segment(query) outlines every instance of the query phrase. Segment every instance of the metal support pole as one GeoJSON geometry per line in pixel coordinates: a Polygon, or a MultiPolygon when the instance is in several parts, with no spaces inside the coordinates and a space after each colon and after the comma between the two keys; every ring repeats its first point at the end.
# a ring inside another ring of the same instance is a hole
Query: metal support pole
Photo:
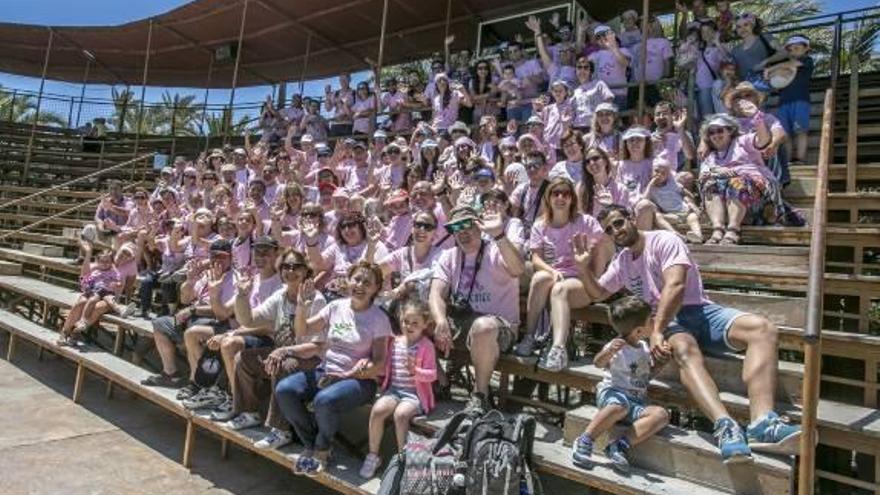
{"type": "Polygon", "coordinates": [[[207,110],[210,86],[211,82],[214,58],[212,54],[209,60],[208,73],[205,88],[205,93],[200,128],[205,136],[205,141],[204,150],[206,153],[209,146],[210,134],[209,130],[205,130],[205,126],[207,115],[207,110]]]}
{"type": "Polygon", "coordinates": [[[377,100],[376,111],[373,118],[375,124],[379,114],[378,97],[380,90],[379,86],[380,84],[380,79],[383,65],[384,53],[385,38],[387,23],[387,19],[389,0],[383,0],[383,9],[380,36],[380,40],[378,58],[375,70],[375,75],[377,86],[375,94],[376,94],[377,100]]]}
{"type": "Polygon", "coordinates": [[[49,27],[49,33],[44,61],[42,69],[41,79],[35,111],[33,118],[32,126],[28,144],[26,158],[20,182],[22,185],[26,185],[28,181],[29,166],[31,161],[36,130],[36,128],[39,118],[46,76],[50,58],[50,55],[54,39],[54,31],[49,27]]]}
{"type": "Polygon", "coordinates": [[[645,101],[646,83],[645,79],[646,71],[647,49],[647,42],[649,35],[647,32],[648,26],[649,8],[650,0],[643,0],[642,23],[641,27],[642,37],[640,44],[639,67],[639,75],[640,79],[638,88],[637,121],[640,125],[644,111],[645,101]]]}
{"type": "Polygon", "coordinates": [[[136,129],[135,141],[133,151],[133,156],[136,156],[138,150],[142,124],[146,86],[147,82],[151,50],[153,26],[153,21],[151,18],[148,25],[147,47],[146,48],[144,66],[142,81],[142,87],[136,122],[135,121],[136,129]]]}
{"type": "Polygon", "coordinates": [[[804,350],[804,370],[802,390],[802,413],[801,420],[802,432],[800,442],[800,460],[798,472],[798,494],[803,495],[810,495],[814,494],[815,462],[817,435],[816,427],[821,375],[821,329],[823,318],[823,290],[825,266],[825,234],[827,215],[828,169],[831,158],[832,135],[834,111],[834,88],[826,90],[825,94],[814,206],[808,280],[805,329],[803,338],[804,350]]]}
{"type": "Polygon", "coordinates": [[[13,123],[14,113],[15,109],[14,106],[16,101],[17,95],[17,91],[15,88],[12,93],[10,106],[9,109],[9,116],[7,120],[9,123],[13,123]]]}
{"type": "Polygon", "coordinates": [[[445,47],[444,48],[444,62],[447,68],[450,64],[450,60],[446,56],[450,51],[446,44],[446,39],[448,39],[449,35],[451,17],[452,5],[452,0],[447,0],[446,11],[446,15],[444,29],[444,38],[441,46],[445,47]]]}
{"type": "Polygon", "coordinates": [[[307,39],[305,57],[303,64],[299,85],[299,93],[302,97],[304,90],[304,81],[306,74],[309,60],[310,56],[312,35],[308,32],[307,39]]]}
{"type": "MultiPolygon", "coordinates": [[[[81,88],[81,92],[79,100],[79,106],[77,112],[76,123],[76,127],[79,127],[85,93],[91,64],[91,59],[87,57],[86,60],[86,66],[84,72],[83,82],[81,88]]],[[[119,130],[121,133],[121,128],[119,130]]]]}
{"type": "Polygon", "coordinates": [[[250,0],[243,0],[243,6],[237,47],[236,58],[234,68],[232,84],[228,107],[230,112],[225,117],[226,124],[224,127],[224,144],[228,144],[229,132],[231,128],[233,117],[233,107],[238,78],[242,48],[243,37],[245,29],[248,4],[250,0]]]}
{"type": "Polygon", "coordinates": [[[75,103],[75,99],[72,95],[70,98],[70,102],[67,121],[67,128],[72,128],[73,108],[75,103]]]}

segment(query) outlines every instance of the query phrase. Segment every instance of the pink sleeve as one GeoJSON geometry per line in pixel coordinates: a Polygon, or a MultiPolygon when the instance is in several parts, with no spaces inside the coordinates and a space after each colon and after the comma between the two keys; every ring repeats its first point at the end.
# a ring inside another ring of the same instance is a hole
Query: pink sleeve
{"type": "Polygon", "coordinates": [[[601,226],[597,220],[590,215],[584,215],[582,216],[584,223],[584,230],[589,236],[591,240],[602,240],[605,235],[603,230],[601,226]]]}
{"type": "Polygon", "coordinates": [[[667,39],[663,39],[661,54],[662,58],[665,59],[672,58],[674,54],[672,49],[671,44],[667,39]]]}
{"type": "Polygon", "coordinates": [[[543,221],[538,221],[533,224],[530,234],[528,242],[529,249],[534,252],[536,252],[542,247],[543,241],[543,236],[544,230],[543,221]]]}
{"type": "Polygon", "coordinates": [[[415,373],[414,378],[416,382],[431,383],[437,380],[436,357],[435,348],[432,342],[426,339],[420,347],[420,351],[419,355],[420,359],[418,365],[415,369],[415,373]]]}
{"type": "Polygon", "coordinates": [[[658,251],[657,255],[661,262],[661,267],[663,271],[672,266],[679,265],[692,266],[687,247],[684,242],[674,234],[665,232],[658,233],[657,246],[658,251]]]}
{"type": "Polygon", "coordinates": [[[608,101],[613,100],[615,95],[613,93],[605,82],[601,80],[597,80],[597,93],[601,96],[603,101],[608,101]]]}
{"type": "Polygon", "coordinates": [[[324,264],[329,267],[332,272],[334,266],[335,267],[337,255],[337,246],[335,243],[329,245],[322,251],[321,255],[324,261],[324,264]]]}
{"type": "Polygon", "coordinates": [[[598,283],[602,288],[612,294],[616,293],[623,288],[624,284],[620,272],[620,256],[616,256],[609,265],[603,275],[599,278],[598,283]]]}
{"type": "Polygon", "coordinates": [[[435,269],[433,273],[433,278],[451,285],[455,267],[454,263],[455,261],[456,248],[448,248],[442,253],[435,264],[435,269]]]}

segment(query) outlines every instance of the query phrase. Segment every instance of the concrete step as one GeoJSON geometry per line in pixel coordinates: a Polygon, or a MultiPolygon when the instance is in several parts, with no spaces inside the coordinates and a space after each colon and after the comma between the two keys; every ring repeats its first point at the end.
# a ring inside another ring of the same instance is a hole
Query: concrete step
{"type": "MultiPolygon", "coordinates": [[[[652,473],[689,481],[727,493],[774,494],[788,493],[793,471],[784,458],[774,457],[753,453],[754,464],[724,465],[712,435],[687,430],[672,426],[668,426],[659,433],[630,450],[630,461],[633,465],[652,473]]],[[[599,411],[595,406],[586,405],[570,411],[565,415],[564,432],[564,442],[567,447],[581,434],[599,411]]],[[[597,439],[594,457],[601,456],[605,446],[611,438],[615,438],[625,431],[625,427],[617,426],[610,432],[602,435],[597,439]]]]}
{"type": "Polygon", "coordinates": [[[64,256],[64,251],[61,246],[57,246],[28,242],[24,242],[21,250],[25,253],[34,255],[59,258],[64,256]]]}
{"type": "Polygon", "coordinates": [[[4,261],[0,261],[0,275],[20,275],[22,271],[22,267],[20,263],[16,263],[4,261]]]}

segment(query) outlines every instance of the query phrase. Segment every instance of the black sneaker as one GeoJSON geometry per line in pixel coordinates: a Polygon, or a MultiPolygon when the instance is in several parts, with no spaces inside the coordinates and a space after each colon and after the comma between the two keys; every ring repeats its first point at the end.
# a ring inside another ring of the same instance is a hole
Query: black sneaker
{"type": "Polygon", "coordinates": [[[151,376],[141,381],[141,384],[147,386],[153,386],[171,388],[180,388],[184,382],[184,378],[177,373],[170,375],[163,372],[159,374],[151,376]]]}
{"type": "Polygon", "coordinates": [[[183,388],[179,390],[176,396],[176,400],[185,400],[190,398],[197,394],[201,389],[198,385],[193,382],[188,382],[183,388]]]}

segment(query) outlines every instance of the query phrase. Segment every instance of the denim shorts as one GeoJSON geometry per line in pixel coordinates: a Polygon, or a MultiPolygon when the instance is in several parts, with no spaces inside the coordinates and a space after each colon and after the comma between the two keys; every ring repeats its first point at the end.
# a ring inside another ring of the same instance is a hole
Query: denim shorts
{"type": "Polygon", "coordinates": [[[266,347],[274,347],[274,341],[272,337],[266,336],[247,335],[243,337],[246,349],[266,347]]]}
{"type": "Polygon", "coordinates": [[[413,404],[417,407],[417,415],[423,415],[424,413],[419,399],[415,391],[416,390],[407,390],[391,386],[381,395],[393,398],[399,402],[409,402],[413,404]]]}
{"type": "Polygon", "coordinates": [[[644,415],[647,405],[644,401],[625,392],[617,388],[607,386],[599,389],[597,396],[597,406],[601,409],[611,405],[617,405],[626,409],[626,416],[622,421],[626,424],[632,424],[637,420],[644,415]]]}
{"type": "Polygon", "coordinates": [[[781,124],[789,136],[797,133],[809,131],[810,119],[810,103],[807,101],[791,101],[780,104],[776,114],[781,124]]]}
{"type": "Polygon", "coordinates": [[[737,318],[746,314],[739,310],[714,304],[682,306],[674,319],[668,326],[664,334],[667,339],[678,333],[687,333],[693,336],[702,350],[717,353],[722,353],[728,351],[740,352],[744,350],[736,347],[729,341],[728,333],[731,326],[737,318]]]}

